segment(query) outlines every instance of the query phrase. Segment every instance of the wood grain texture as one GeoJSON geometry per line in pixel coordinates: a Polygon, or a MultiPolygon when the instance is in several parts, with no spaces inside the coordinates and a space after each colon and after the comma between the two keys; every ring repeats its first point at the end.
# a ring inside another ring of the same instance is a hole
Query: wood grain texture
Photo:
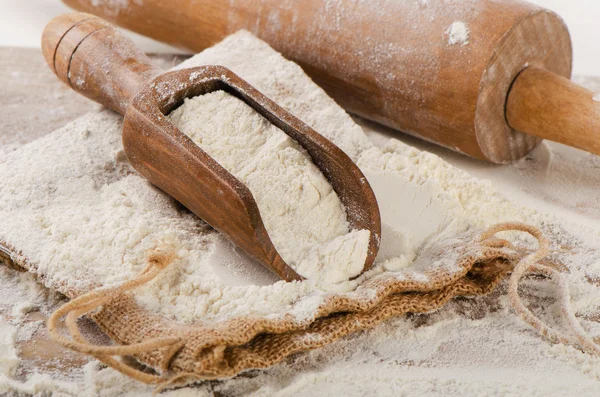
{"type": "Polygon", "coordinates": [[[101,28],[106,27],[101,21],[89,14],[81,13],[73,13],[63,16],[65,21],[48,25],[43,33],[41,43],[42,51],[46,59],[49,66],[60,79],[68,83],[68,68],[70,64],[72,54],[81,41],[91,33],[101,28]],[[72,26],[80,25],[78,29],[73,30],[72,26]],[[90,20],[92,23],[83,23],[90,20]]]}
{"type": "Polygon", "coordinates": [[[517,78],[509,94],[507,105],[507,118],[510,125],[517,130],[526,131],[539,137],[558,142],[600,155],[600,102],[593,99],[596,94],[566,79],[542,69],[531,67],[524,70],[517,78]]]}
{"type": "Polygon", "coordinates": [[[471,156],[496,163],[512,162],[522,157],[538,144],[541,139],[513,129],[506,121],[505,106],[508,91],[516,75],[529,65],[543,67],[565,77],[570,77],[572,56],[569,34],[562,20],[553,13],[521,1],[469,0],[390,1],[382,0],[343,2],[308,0],[300,2],[276,0],[233,0],[229,1],[187,0],[130,2],[127,7],[115,7],[107,2],[100,3],[90,0],[63,0],[69,6],[105,17],[124,27],[165,42],[196,51],[204,49],[239,29],[246,29],[263,39],[286,57],[296,62],[340,104],[350,112],[471,156]],[[456,20],[464,22],[469,30],[468,44],[449,44],[448,30],[456,20]]]}
{"type": "Polygon", "coordinates": [[[495,163],[511,163],[522,158],[540,143],[541,139],[525,130],[514,129],[506,120],[506,103],[508,94],[515,79],[522,70],[530,66],[542,68],[564,77],[570,77],[572,62],[572,46],[567,28],[556,15],[543,11],[526,14],[510,29],[495,50],[494,56],[490,59],[481,80],[480,89],[478,94],[475,127],[477,142],[485,158],[495,163]]]}
{"type": "Polygon", "coordinates": [[[125,114],[133,97],[145,85],[163,71],[152,65],[148,57],[129,40],[115,30],[105,21],[92,15],[83,13],[70,13],[56,17],[46,26],[42,38],[42,50],[49,66],[59,78],[79,93],[121,114],[125,114]]]}
{"type": "Polygon", "coordinates": [[[213,159],[189,138],[167,120],[165,116],[182,103],[184,99],[218,90],[226,91],[242,100],[305,148],[331,184],[346,208],[348,223],[353,230],[370,230],[370,241],[364,271],[371,267],[378,252],[381,228],[379,211],[375,196],[363,174],[345,153],[335,145],[256,90],[246,82],[224,67],[212,66],[185,69],[162,74],[134,44],[104,22],[84,14],[59,16],[49,23],[43,38],[45,45],[44,54],[49,65],[63,81],[82,94],[124,115],[123,136],[124,149],[134,168],[154,184],[183,204],[206,222],[227,236],[253,258],[266,266],[283,279],[288,281],[302,279],[278,254],[263,224],[258,207],[249,189],[213,159]],[[69,59],[69,65],[58,67],[60,59],[69,59]],[[65,67],[68,73],[60,73],[65,67]]]}

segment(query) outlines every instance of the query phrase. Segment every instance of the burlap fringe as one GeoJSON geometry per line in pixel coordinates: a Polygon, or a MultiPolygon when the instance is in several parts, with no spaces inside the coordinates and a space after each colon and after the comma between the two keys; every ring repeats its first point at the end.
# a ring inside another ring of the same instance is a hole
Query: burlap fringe
{"type": "MultiPolygon", "coordinates": [[[[98,346],[88,341],[81,333],[77,324],[78,318],[95,310],[115,299],[123,294],[151,281],[174,260],[174,252],[167,247],[158,247],[148,256],[148,265],[136,278],[117,287],[96,289],[74,299],[54,312],[48,321],[49,332],[53,339],[65,347],[94,357],[106,365],[132,378],[147,384],[158,385],[156,393],[167,387],[204,378],[198,374],[185,372],[167,376],[169,363],[187,341],[177,337],[152,339],[136,344],[112,346],[98,346]],[[160,368],[166,373],[160,374],[152,374],[142,371],[114,358],[116,356],[129,356],[152,351],[163,348],[164,360],[160,368]],[[59,331],[60,321],[64,316],[64,326],[71,338],[64,337],[59,331]]],[[[564,274],[553,268],[539,263],[549,252],[549,242],[536,227],[518,223],[504,223],[493,226],[481,234],[478,242],[493,247],[496,241],[503,241],[493,238],[498,233],[504,231],[521,231],[529,234],[538,240],[538,247],[536,251],[520,259],[513,269],[509,282],[509,296],[511,305],[520,317],[552,342],[570,345],[599,356],[600,348],[597,341],[590,337],[576,317],[571,308],[568,282],[564,274]],[[559,302],[564,317],[573,336],[568,336],[550,327],[532,313],[525,305],[519,295],[518,290],[520,279],[531,273],[541,274],[555,280],[559,287],[560,295],[559,302]]]]}
{"type": "Polygon", "coordinates": [[[572,310],[570,299],[569,285],[566,276],[554,268],[539,263],[549,252],[549,242],[542,234],[540,230],[532,226],[522,224],[511,223],[496,225],[482,234],[481,239],[485,240],[499,232],[507,230],[516,230],[528,233],[538,240],[538,249],[520,260],[515,267],[510,278],[508,293],[511,305],[520,317],[553,343],[559,343],[572,346],[594,355],[600,356],[600,338],[593,339],[584,329],[572,310]],[[519,295],[518,290],[520,280],[529,273],[542,275],[555,280],[559,288],[559,303],[563,317],[566,321],[566,325],[574,336],[568,336],[558,331],[553,329],[532,313],[525,305],[519,295]]]}

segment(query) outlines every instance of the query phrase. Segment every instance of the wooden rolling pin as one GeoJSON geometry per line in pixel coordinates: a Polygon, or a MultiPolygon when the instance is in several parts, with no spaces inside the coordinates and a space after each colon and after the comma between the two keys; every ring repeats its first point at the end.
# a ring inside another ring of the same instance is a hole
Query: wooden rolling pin
{"type": "Polygon", "coordinates": [[[521,1],[473,0],[367,0],[345,1],[315,0],[241,0],[219,1],[207,0],[133,1],[123,8],[120,2],[91,0],[63,0],[68,5],[103,17],[131,30],[174,45],[196,51],[209,47],[238,29],[247,29],[296,62],[340,104],[350,112],[471,156],[496,163],[510,163],[523,157],[545,138],[600,154],[600,103],[593,101],[594,93],[570,82],[572,48],[569,33],[563,21],[554,13],[521,1]]]}

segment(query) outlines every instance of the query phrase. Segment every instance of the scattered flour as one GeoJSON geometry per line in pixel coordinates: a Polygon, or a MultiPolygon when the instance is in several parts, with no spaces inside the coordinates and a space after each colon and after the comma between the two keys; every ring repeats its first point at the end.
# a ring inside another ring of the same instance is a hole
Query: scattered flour
{"type": "Polygon", "coordinates": [[[448,44],[451,45],[460,44],[461,46],[465,46],[469,44],[469,36],[470,32],[467,26],[464,22],[456,21],[451,24],[451,26],[445,31],[448,36],[448,44]]]}
{"type": "Polygon", "coordinates": [[[597,93],[593,96],[593,100],[597,102],[600,102],[600,93],[597,93]]]}
{"type": "MultiPolygon", "coordinates": [[[[283,283],[235,249],[227,241],[137,176],[124,158],[120,144],[120,119],[108,111],[85,117],[56,132],[8,155],[0,167],[4,182],[0,187],[0,223],[14,225],[10,230],[0,230],[3,239],[14,241],[27,257],[39,259],[40,273],[49,286],[67,283],[75,288],[92,288],[98,281],[107,284],[123,282],[144,267],[144,252],[158,240],[171,240],[181,257],[152,284],[140,289],[139,302],[151,309],[182,322],[219,321],[241,315],[272,316],[285,311],[297,316],[308,316],[327,294],[311,282],[283,283]],[[17,230],[30,230],[26,236],[17,230]]],[[[394,318],[373,330],[362,332],[318,350],[295,356],[278,365],[221,382],[206,382],[198,387],[172,391],[173,395],[304,395],[343,393],[352,397],[366,394],[467,395],[522,394],[546,396],[593,395],[600,394],[599,359],[559,346],[552,347],[512,313],[502,289],[487,298],[457,299],[435,313],[394,318]]],[[[586,226],[508,201],[488,181],[474,178],[438,157],[397,141],[370,135],[371,139],[293,64],[287,62],[249,34],[241,33],[191,59],[185,65],[224,64],[343,148],[363,170],[376,192],[383,216],[382,250],[374,270],[344,287],[351,291],[362,279],[391,271],[400,276],[421,272],[420,259],[430,254],[428,247],[444,239],[461,238],[459,233],[505,221],[525,221],[543,228],[553,242],[554,260],[567,268],[572,290],[572,299],[584,326],[594,335],[600,335],[599,323],[600,235],[598,224],[586,226]]],[[[69,380],[61,389],[62,395],[144,395],[151,390],[93,362],[69,380]]],[[[536,313],[560,324],[560,313],[555,305],[552,286],[532,279],[525,282],[521,293],[536,313]]],[[[14,369],[12,347],[18,337],[5,339],[7,366],[14,369]]],[[[0,386],[14,391],[23,386],[1,377],[0,386]]],[[[28,381],[52,383],[49,374],[33,375],[28,381]]],[[[14,323],[1,329],[16,334],[14,323]]],[[[439,258],[436,267],[453,266],[439,258]]]]}
{"type": "Polygon", "coordinates": [[[337,195],[304,148],[242,101],[222,91],[218,91],[185,100],[184,104],[169,115],[170,121],[197,144],[221,165],[249,188],[255,198],[267,231],[275,247],[286,263],[304,277],[317,280],[324,285],[343,282],[361,273],[367,256],[370,232],[366,230],[350,231],[344,207],[337,195]]]}

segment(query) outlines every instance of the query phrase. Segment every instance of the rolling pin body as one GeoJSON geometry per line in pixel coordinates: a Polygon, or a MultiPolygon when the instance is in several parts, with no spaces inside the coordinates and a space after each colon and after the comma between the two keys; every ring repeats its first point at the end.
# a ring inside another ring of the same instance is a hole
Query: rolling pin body
{"type": "Polygon", "coordinates": [[[468,0],[389,1],[377,0],[332,1],[328,0],[232,0],[228,1],[186,0],[130,2],[129,7],[121,8],[109,1],[64,0],[68,5],[103,17],[131,30],[180,47],[198,51],[214,44],[239,29],[247,29],[264,40],[288,58],[295,61],[340,104],[350,112],[483,160],[499,163],[507,163],[520,159],[540,142],[540,135],[517,132],[507,121],[505,104],[514,79],[527,67],[540,68],[568,78],[571,72],[572,50],[568,30],[560,18],[551,12],[520,1],[468,0]]]}

